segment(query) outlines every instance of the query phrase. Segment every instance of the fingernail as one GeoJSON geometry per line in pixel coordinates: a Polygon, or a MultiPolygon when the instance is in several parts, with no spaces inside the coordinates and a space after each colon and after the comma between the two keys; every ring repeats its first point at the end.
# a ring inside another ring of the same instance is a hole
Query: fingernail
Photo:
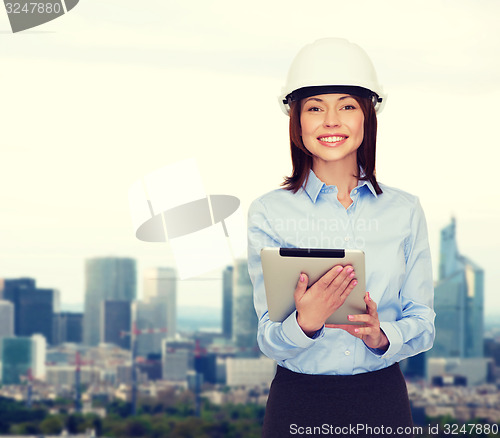
{"type": "Polygon", "coordinates": [[[348,275],[349,273],[353,272],[353,268],[352,267],[348,267],[347,270],[348,275]]]}
{"type": "Polygon", "coordinates": [[[368,291],[367,294],[370,302],[371,300],[372,302],[371,296],[370,298],[370,294],[368,291]]]}
{"type": "Polygon", "coordinates": [[[350,278],[354,278],[355,277],[355,273],[353,271],[349,276],[350,278]]]}
{"type": "Polygon", "coordinates": [[[352,319],[354,318],[353,315],[348,315],[348,319],[350,320],[354,320],[352,319]]]}
{"type": "Polygon", "coordinates": [[[336,270],[339,274],[343,269],[343,268],[344,267],[340,266],[339,267],[338,266],[336,270]]]}
{"type": "Polygon", "coordinates": [[[355,333],[359,333],[359,329],[357,328],[355,329],[354,330],[355,333]]]}
{"type": "Polygon", "coordinates": [[[355,280],[352,282],[353,286],[356,286],[358,284],[357,280],[355,280]]]}
{"type": "Polygon", "coordinates": [[[300,281],[303,282],[304,282],[305,278],[305,277],[302,273],[300,276],[300,281]]]}

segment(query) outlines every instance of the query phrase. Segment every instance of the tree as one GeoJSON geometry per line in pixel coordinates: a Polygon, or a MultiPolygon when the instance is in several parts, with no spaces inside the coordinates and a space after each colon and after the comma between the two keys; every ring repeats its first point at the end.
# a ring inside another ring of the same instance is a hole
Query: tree
{"type": "Polygon", "coordinates": [[[63,421],[59,417],[55,416],[49,416],[43,420],[40,424],[40,429],[44,434],[51,435],[59,435],[64,427],[63,421]]]}
{"type": "Polygon", "coordinates": [[[143,437],[148,436],[151,429],[150,423],[145,419],[136,418],[132,418],[127,420],[125,427],[125,433],[127,437],[143,437]]]}

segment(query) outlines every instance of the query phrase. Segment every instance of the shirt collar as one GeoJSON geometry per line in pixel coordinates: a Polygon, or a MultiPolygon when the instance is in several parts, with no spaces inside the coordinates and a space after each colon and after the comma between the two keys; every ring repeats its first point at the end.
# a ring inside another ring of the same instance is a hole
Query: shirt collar
{"type": "MultiPolygon", "coordinates": [[[[322,189],[327,186],[314,173],[311,168],[307,179],[307,183],[303,184],[303,188],[310,198],[314,204],[316,202],[317,198],[322,189]]],[[[371,182],[367,180],[359,180],[357,187],[359,189],[366,188],[362,190],[368,189],[373,195],[376,199],[378,196],[371,182]]],[[[363,175],[364,174],[360,168],[360,174],[363,175]]]]}

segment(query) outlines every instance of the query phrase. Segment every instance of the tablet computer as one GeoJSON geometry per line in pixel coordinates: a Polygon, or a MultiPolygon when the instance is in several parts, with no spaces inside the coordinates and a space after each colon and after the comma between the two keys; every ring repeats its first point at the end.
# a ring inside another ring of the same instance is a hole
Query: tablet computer
{"type": "Polygon", "coordinates": [[[335,249],[286,248],[262,248],[261,257],[268,308],[269,320],[283,322],[295,309],[294,292],[301,273],[308,274],[308,288],[335,265],[351,265],[354,269],[358,283],[351,292],[342,306],[338,309],[327,319],[326,323],[335,324],[362,324],[358,322],[351,322],[346,318],[350,315],[366,313],[366,304],[363,299],[366,292],[365,281],[365,256],[362,250],[335,249]]]}

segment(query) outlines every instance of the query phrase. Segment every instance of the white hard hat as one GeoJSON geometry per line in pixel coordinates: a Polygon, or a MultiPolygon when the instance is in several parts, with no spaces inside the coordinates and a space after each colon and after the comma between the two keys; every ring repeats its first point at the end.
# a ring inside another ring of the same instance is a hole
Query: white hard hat
{"type": "Polygon", "coordinates": [[[386,101],[386,95],[378,81],[374,67],[369,57],[361,47],[342,38],[323,38],[302,48],[293,61],[289,70],[286,83],[279,98],[279,102],[285,114],[289,114],[289,102],[319,94],[338,93],[351,94],[371,98],[378,114],[380,113],[386,101]]]}

